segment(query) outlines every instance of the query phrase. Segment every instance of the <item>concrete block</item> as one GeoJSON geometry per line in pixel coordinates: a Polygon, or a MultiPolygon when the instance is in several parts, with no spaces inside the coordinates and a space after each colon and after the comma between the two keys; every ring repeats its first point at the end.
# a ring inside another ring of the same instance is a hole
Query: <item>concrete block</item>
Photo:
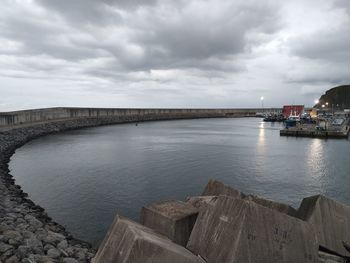
{"type": "Polygon", "coordinates": [[[311,225],[301,220],[259,205],[251,201],[238,199],[226,196],[219,196],[215,206],[209,206],[205,212],[199,214],[195,225],[190,237],[187,248],[195,254],[199,255],[208,263],[277,263],[316,263],[318,259],[318,246],[315,233],[311,225]]]}
{"type": "Polygon", "coordinates": [[[223,195],[241,199],[247,199],[274,210],[287,214],[291,216],[296,216],[296,209],[287,204],[285,204],[273,201],[254,195],[247,195],[231,187],[226,185],[219,181],[213,180],[209,180],[209,181],[202,195],[205,196],[216,196],[223,195]]]}
{"type": "Polygon", "coordinates": [[[167,238],[146,227],[127,219],[117,216],[114,221],[104,240],[100,246],[98,251],[92,262],[95,263],[173,263],[204,263],[201,259],[182,247],[172,242],[167,238]]]}
{"type": "Polygon", "coordinates": [[[153,204],[142,208],[140,222],[145,226],[150,228],[163,235],[167,237],[174,242],[185,247],[186,245],[196,220],[199,210],[193,206],[189,203],[184,202],[175,200],[170,201],[166,201],[153,204]]]}
{"type": "Polygon", "coordinates": [[[195,196],[193,197],[188,197],[186,201],[186,202],[190,204],[201,211],[207,209],[208,206],[214,206],[218,197],[219,196],[195,196]]]}
{"type": "Polygon", "coordinates": [[[326,252],[320,251],[318,253],[318,263],[347,263],[347,260],[345,258],[335,255],[326,252]]]}
{"type": "Polygon", "coordinates": [[[268,199],[263,198],[255,195],[247,195],[244,199],[252,201],[258,204],[277,211],[291,216],[296,217],[297,213],[297,210],[291,206],[287,204],[282,203],[273,201],[268,199]]]}
{"type": "Polygon", "coordinates": [[[202,196],[215,196],[224,195],[233,197],[238,198],[243,198],[245,195],[239,191],[233,188],[222,183],[222,182],[210,179],[203,193],[202,192],[202,196]]]}
{"type": "Polygon", "coordinates": [[[344,247],[350,244],[350,207],[331,199],[321,195],[316,195],[308,198],[304,198],[298,211],[298,216],[299,218],[308,222],[315,228],[319,244],[321,246],[340,255],[349,257],[350,255],[349,251],[344,247]]]}

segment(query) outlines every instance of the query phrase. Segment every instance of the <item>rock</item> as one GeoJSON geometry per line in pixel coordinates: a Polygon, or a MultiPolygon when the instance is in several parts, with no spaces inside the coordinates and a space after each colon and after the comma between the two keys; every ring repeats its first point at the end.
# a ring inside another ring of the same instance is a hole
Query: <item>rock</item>
{"type": "Polygon", "coordinates": [[[55,245],[64,240],[65,240],[65,236],[62,235],[62,234],[50,231],[48,231],[47,234],[47,236],[42,240],[46,243],[50,243],[55,245]]]}
{"type": "Polygon", "coordinates": [[[65,240],[61,241],[57,246],[58,250],[59,249],[65,250],[68,246],[68,242],[65,240]]]}
{"type": "Polygon", "coordinates": [[[4,253],[9,250],[13,250],[14,248],[13,246],[3,243],[5,242],[0,242],[0,255],[4,253]]]}
{"type": "Polygon", "coordinates": [[[26,239],[25,240],[24,244],[32,251],[36,254],[42,255],[43,253],[44,255],[43,245],[41,241],[39,240],[34,236],[33,237],[26,239]]]}
{"type": "Polygon", "coordinates": [[[19,261],[19,259],[14,255],[12,256],[6,260],[5,259],[5,263],[18,263],[19,261]]]}
{"type": "Polygon", "coordinates": [[[48,234],[47,230],[44,229],[44,228],[40,228],[35,231],[35,235],[38,239],[42,241],[46,239],[44,238],[46,238],[48,234]]]}
{"type": "Polygon", "coordinates": [[[141,225],[121,217],[117,216],[102,243],[95,257],[92,261],[94,263],[117,262],[140,263],[150,262],[155,263],[201,263],[204,262],[184,248],[172,242],[164,236],[158,234],[154,231],[141,225]]]}
{"type": "Polygon", "coordinates": [[[40,228],[43,226],[43,223],[34,217],[35,216],[30,215],[26,215],[24,218],[29,224],[31,226],[35,229],[40,228]]]}
{"type": "Polygon", "coordinates": [[[17,254],[18,258],[22,259],[26,257],[29,254],[30,248],[26,246],[22,245],[18,247],[16,251],[16,256],[17,254]]]}
{"type": "Polygon", "coordinates": [[[189,237],[196,220],[199,210],[190,204],[179,201],[173,200],[171,201],[166,201],[153,204],[142,208],[141,214],[141,218],[140,222],[145,226],[150,228],[163,235],[167,237],[174,242],[185,247],[189,237]]]}
{"type": "Polygon", "coordinates": [[[58,249],[52,248],[47,251],[47,256],[53,259],[56,259],[60,257],[61,253],[58,249]]]}
{"type": "Polygon", "coordinates": [[[5,240],[7,241],[11,239],[16,240],[20,240],[22,239],[22,235],[17,231],[13,230],[8,230],[3,233],[4,239],[5,240]]]}
{"type": "Polygon", "coordinates": [[[219,196],[216,202],[215,206],[209,206],[207,210],[199,214],[188,243],[187,248],[195,254],[199,255],[205,259],[207,263],[240,263],[244,262],[255,263],[295,263],[299,262],[306,263],[317,263],[317,257],[318,247],[316,235],[311,225],[301,220],[273,210],[257,204],[251,201],[234,198],[226,196],[219,196]]]}
{"type": "Polygon", "coordinates": [[[67,257],[68,258],[64,258],[63,260],[63,263],[79,263],[76,259],[67,257]]]}
{"type": "Polygon", "coordinates": [[[55,246],[51,244],[46,244],[44,247],[44,251],[48,251],[50,249],[55,248],[55,246]]]}
{"type": "Polygon", "coordinates": [[[304,198],[298,210],[298,217],[303,220],[311,224],[315,229],[320,246],[330,251],[336,252],[339,255],[349,257],[350,255],[349,251],[344,246],[344,244],[350,244],[350,207],[331,199],[321,195],[318,195],[304,198]]]}
{"type": "Polygon", "coordinates": [[[210,179],[203,193],[202,192],[202,196],[215,196],[224,195],[233,197],[238,198],[242,198],[246,195],[239,191],[229,186],[225,185],[221,182],[214,180],[210,179]]]}

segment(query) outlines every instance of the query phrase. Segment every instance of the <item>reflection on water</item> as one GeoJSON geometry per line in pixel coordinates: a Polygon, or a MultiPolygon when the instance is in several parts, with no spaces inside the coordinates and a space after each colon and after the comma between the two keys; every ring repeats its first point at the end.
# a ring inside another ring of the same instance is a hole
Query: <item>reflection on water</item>
{"type": "Polygon", "coordinates": [[[97,244],[104,236],[116,213],[138,220],[140,210],[143,205],[162,200],[173,199],[184,200],[187,196],[199,195],[210,178],[218,179],[246,193],[258,194],[282,202],[287,202],[297,207],[303,197],[323,193],[350,205],[350,192],[348,188],[350,184],[349,167],[349,142],[345,140],[324,140],[305,138],[279,137],[280,124],[263,123],[261,119],[249,118],[246,119],[212,119],[169,121],[141,123],[137,126],[129,124],[101,127],[67,132],[37,139],[17,150],[10,163],[11,172],[17,181],[34,201],[45,208],[51,217],[63,225],[77,237],[97,244]]]}
{"type": "Polygon", "coordinates": [[[257,149],[259,154],[263,154],[265,149],[265,123],[263,122],[261,122],[259,126],[259,131],[258,138],[257,149]]]}
{"type": "Polygon", "coordinates": [[[324,141],[320,139],[314,139],[310,141],[310,146],[308,150],[307,159],[308,168],[310,169],[310,174],[318,178],[325,176],[326,164],[324,156],[324,141]]]}

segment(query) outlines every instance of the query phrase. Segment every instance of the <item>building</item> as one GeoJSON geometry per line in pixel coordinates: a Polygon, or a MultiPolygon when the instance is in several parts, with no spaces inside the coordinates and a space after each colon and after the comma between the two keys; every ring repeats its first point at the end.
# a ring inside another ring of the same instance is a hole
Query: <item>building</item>
{"type": "Polygon", "coordinates": [[[292,115],[296,115],[300,117],[304,112],[304,105],[284,105],[283,108],[282,113],[285,118],[287,118],[292,115]]]}

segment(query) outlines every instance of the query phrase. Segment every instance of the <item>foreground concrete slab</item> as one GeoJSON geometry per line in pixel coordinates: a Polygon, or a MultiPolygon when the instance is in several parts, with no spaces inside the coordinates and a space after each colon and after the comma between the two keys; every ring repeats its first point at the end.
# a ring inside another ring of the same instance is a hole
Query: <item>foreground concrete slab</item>
{"type": "Polygon", "coordinates": [[[252,201],[258,204],[277,211],[291,216],[296,217],[297,213],[297,210],[291,206],[287,204],[282,203],[273,201],[268,199],[263,198],[255,195],[247,195],[244,199],[252,201]]]}
{"type": "Polygon", "coordinates": [[[243,198],[245,195],[239,191],[233,188],[222,183],[222,182],[210,179],[203,193],[202,192],[202,196],[215,196],[224,195],[233,197],[238,198],[243,198]]]}
{"type": "Polygon", "coordinates": [[[336,255],[332,255],[332,254],[320,251],[318,253],[318,263],[347,263],[347,260],[344,258],[336,255]]]}
{"type": "Polygon", "coordinates": [[[304,220],[313,225],[315,229],[320,246],[321,246],[340,255],[349,257],[350,255],[349,251],[344,246],[349,246],[350,242],[350,207],[331,199],[321,195],[316,195],[308,198],[304,198],[298,211],[298,217],[303,220],[304,220]]]}
{"type": "Polygon", "coordinates": [[[172,242],[165,237],[145,227],[130,220],[117,216],[100,247],[95,257],[92,261],[94,263],[204,263],[201,259],[182,247],[172,242]]]}
{"type": "Polygon", "coordinates": [[[183,246],[186,246],[190,235],[196,220],[199,210],[189,203],[184,202],[175,200],[166,201],[153,204],[142,208],[141,215],[141,224],[152,229],[161,234],[167,237],[174,242],[183,246]]]}
{"type": "Polygon", "coordinates": [[[215,206],[209,206],[205,212],[199,214],[196,223],[186,247],[195,254],[199,255],[209,263],[277,263],[316,263],[318,259],[318,245],[316,239],[316,235],[311,225],[301,220],[259,205],[251,201],[238,199],[225,196],[219,196],[215,206]]]}

